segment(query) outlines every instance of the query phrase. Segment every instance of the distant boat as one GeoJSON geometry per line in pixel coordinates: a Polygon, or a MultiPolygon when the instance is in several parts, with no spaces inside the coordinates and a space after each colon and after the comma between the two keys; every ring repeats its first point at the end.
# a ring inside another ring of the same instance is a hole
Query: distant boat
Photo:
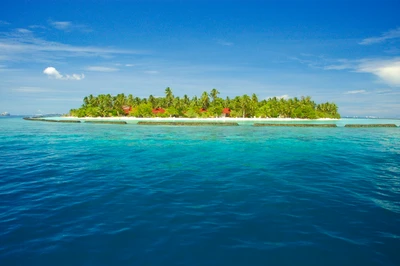
{"type": "Polygon", "coordinates": [[[6,112],[4,112],[0,114],[0,116],[10,116],[10,113],[6,112]]]}

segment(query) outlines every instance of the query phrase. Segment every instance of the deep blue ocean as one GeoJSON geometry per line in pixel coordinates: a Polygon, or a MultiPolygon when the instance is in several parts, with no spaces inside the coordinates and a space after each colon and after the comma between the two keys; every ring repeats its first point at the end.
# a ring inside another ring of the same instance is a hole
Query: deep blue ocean
{"type": "Polygon", "coordinates": [[[237,127],[192,127],[50,123],[26,121],[18,117],[0,118],[0,265],[227,265],[400,265],[400,128],[313,128],[255,127],[244,125],[237,127]]]}

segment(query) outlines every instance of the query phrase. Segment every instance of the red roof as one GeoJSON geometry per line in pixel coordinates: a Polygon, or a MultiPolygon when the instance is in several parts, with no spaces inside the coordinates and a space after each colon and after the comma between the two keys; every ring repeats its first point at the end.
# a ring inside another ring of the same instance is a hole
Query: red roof
{"type": "Polygon", "coordinates": [[[126,115],[127,114],[132,110],[132,107],[130,106],[123,106],[122,108],[126,115]]]}
{"type": "Polygon", "coordinates": [[[224,108],[222,112],[224,114],[230,114],[231,111],[230,108],[224,108]]]}
{"type": "Polygon", "coordinates": [[[155,114],[165,113],[165,110],[162,108],[156,108],[152,110],[152,113],[155,114]]]}

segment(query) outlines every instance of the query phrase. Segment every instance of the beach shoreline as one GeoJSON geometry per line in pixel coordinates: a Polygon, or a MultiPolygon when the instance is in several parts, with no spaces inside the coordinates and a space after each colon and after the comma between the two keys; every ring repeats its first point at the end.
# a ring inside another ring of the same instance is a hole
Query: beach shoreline
{"type": "Polygon", "coordinates": [[[163,117],[150,117],[146,118],[132,117],[82,117],[66,116],[64,117],[60,117],[60,119],[73,119],[87,121],[87,120],[110,121],[213,121],[228,122],[226,121],[235,122],[255,122],[253,121],[262,122],[275,122],[273,121],[282,122],[302,122],[323,121],[338,121],[341,119],[327,118],[312,119],[290,118],[234,118],[230,117],[208,118],[186,118],[178,117],[180,118],[170,117],[165,118],[163,117]]]}

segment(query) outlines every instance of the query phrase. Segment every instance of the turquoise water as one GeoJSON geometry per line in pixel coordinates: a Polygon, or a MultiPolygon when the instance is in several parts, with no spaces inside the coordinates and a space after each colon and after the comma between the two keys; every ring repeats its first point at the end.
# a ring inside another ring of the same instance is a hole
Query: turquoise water
{"type": "MultiPolygon", "coordinates": [[[[191,127],[49,123],[26,121],[19,118],[0,118],[0,265],[400,265],[400,128],[298,128],[241,126],[237,127],[191,127]]],[[[397,122],[373,120],[380,123],[397,122]]]]}

